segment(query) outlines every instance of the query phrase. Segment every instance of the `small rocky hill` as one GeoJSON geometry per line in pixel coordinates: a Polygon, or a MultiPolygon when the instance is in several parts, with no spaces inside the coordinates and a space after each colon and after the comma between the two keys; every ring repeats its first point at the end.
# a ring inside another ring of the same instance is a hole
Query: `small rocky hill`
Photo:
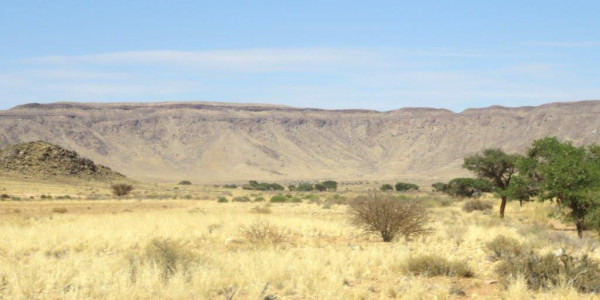
{"type": "Polygon", "coordinates": [[[12,145],[6,147],[0,151],[0,173],[23,175],[45,179],[71,177],[104,181],[111,181],[125,178],[125,176],[101,165],[95,164],[92,160],[81,157],[77,152],[71,151],[55,145],[44,142],[38,141],[12,145]]]}

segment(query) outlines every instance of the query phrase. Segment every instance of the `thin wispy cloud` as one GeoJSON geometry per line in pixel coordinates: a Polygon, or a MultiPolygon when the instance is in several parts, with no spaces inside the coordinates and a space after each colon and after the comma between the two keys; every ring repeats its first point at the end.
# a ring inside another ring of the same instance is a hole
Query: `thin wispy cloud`
{"type": "Polygon", "coordinates": [[[257,49],[235,50],[188,51],[166,50],[132,51],[104,53],[74,56],[44,56],[20,60],[21,63],[45,65],[62,65],[66,66],[89,65],[119,66],[130,65],[154,65],[200,69],[208,71],[227,71],[264,72],[319,69],[325,67],[362,66],[366,64],[376,65],[388,55],[386,50],[378,49],[345,49],[323,48],[294,48],[290,49],[257,49]]]}
{"type": "Polygon", "coordinates": [[[524,44],[531,46],[549,47],[564,48],[596,48],[600,47],[600,41],[531,41],[524,44]]]}
{"type": "Polygon", "coordinates": [[[6,108],[16,101],[40,102],[57,101],[145,101],[198,100],[236,102],[265,102],[329,108],[365,108],[386,110],[409,106],[429,106],[449,108],[458,111],[468,107],[485,106],[490,103],[502,103],[506,105],[535,104],[546,102],[595,98],[600,92],[570,64],[559,60],[547,61],[503,49],[457,49],[442,47],[417,49],[378,47],[372,48],[276,48],[196,51],[161,50],[113,52],[82,55],[46,56],[3,62],[11,68],[0,69],[0,100],[6,108]]]}

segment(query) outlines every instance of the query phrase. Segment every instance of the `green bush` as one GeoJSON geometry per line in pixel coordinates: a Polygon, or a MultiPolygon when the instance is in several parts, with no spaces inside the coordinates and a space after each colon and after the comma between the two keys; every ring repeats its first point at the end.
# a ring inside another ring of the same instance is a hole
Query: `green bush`
{"type": "Polygon", "coordinates": [[[222,186],[225,188],[232,189],[236,189],[238,186],[235,184],[227,184],[222,186]]]}
{"type": "Polygon", "coordinates": [[[459,197],[473,197],[485,192],[493,192],[493,187],[491,183],[483,179],[465,178],[455,178],[450,181],[447,185],[444,191],[448,194],[452,196],[459,197]]]}
{"type": "Polygon", "coordinates": [[[332,191],[336,191],[337,189],[338,183],[335,181],[332,180],[328,180],[321,183],[327,190],[332,191]]]}
{"type": "Polygon", "coordinates": [[[437,192],[444,192],[447,186],[448,185],[442,182],[438,182],[433,184],[432,183],[433,190],[437,192]]]}
{"type": "Polygon", "coordinates": [[[296,191],[310,191],[314,190],[314,188],[313,184],[309,183],[301,183],[296,187],[296,191]]]}
{"type": "Polygon", "coordinates": [[[419,187],[415,184],[402,182],[398,182],[397,184],[396,182],[395,189],[397,191],[402,191],[419,190],[419,187]]]}
{"type": "Polygon", "coordinates": [[[288,185],[288,190],[290,191],[294,191],[296,190],[296,186],[292,184],[288,185]]]}
{"type": "Polygon", "coordinates": [[[283,203],[288,202],[288,198],[289,199],[287,196],[280,194],[278,195],[272,196],[270,200],[271,203],[283,203]]]}
{"type": "Polygon", "coordinates": [[[219,203],[227,203],[229,202],[227,198],[225,197],[219,197],[217,201],[219,203]]]}
{"type": "Polygon", "coordinates": [[[326,203],[330,205],[336,204],[337,205],[346,204],[347,200],[346,198],[338,194],[333,195],[328,197],[327,196],[326,203]]]}
{"type": "Polygon", "coordinates": [[[481,211],[486,210],[492,209],[494,205],[490,202],[486,201],[482,201],[478,199],[474,199],[467,202],[463,205],[463,210],[466,212],[471,212],[477,210],[481,211]]]}
{"type": "Polygon", "coordinates": [[[408,272],[414,275],[422,275],[431,277],[438,276],[463,277],[468,278],[473,277],[474,273],[466,261],[451,261],[442,256],[434,255],[426,255],[418,257],[411,257],[405,262],[406,266],[405,267],[408,272]]]}
{"type": "Polygon", "coordinates": [[[264,202],[265,200],[265,198],[261,196],[257,196],[256,198],[255,196],[254,202],[264,202]]]}
{"type": "Polygon", "coordinates": [[[249,197],[245,196],[237,196],[239,197],[234,197],[232,200],[232,202],[249,202],[252,200],[249,197]]]}
{"type": "Polygon", "coordinates": [[[192,184],[191,181],[185,180],[181,181],[177,184],[182,185],[190,185],[192,184]]]}
{"type": "Polygon", "coordinates": [[[390,184],[383,184],[380,188],[381,191],[393,191],[394,189],[394,187],[390,184]]]}
{"type": "Polygon", "coordinates": [[[314,185],[314,188],[318,191],[325,191],[327,190],[326,186],[320,183],[318,183],[314,185]]]}
{"type": "Polygon", "coordinates": [[[313,194],[309,194],[302,197],[312,203],[320,203],[320,197],[317,195],[313,194]]]}
{"type": "Polygon", "coordinates": [[[259,183],[256,181],[249,181],[249,183],[245,185],[242,186],[243,189],[248,190],[267,191],[271,190],[273,191],[284,190],[284,188],[282,185],[275,183],[259,183]]]}

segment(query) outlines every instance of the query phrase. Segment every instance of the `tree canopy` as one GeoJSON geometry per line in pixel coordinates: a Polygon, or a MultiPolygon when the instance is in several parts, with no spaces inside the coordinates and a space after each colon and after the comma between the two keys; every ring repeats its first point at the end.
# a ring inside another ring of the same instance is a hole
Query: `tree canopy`
{"type": "MultiPolygon", "coordinates": [[[[534,141],[528,152],[529,162],[534,168],[534,173],[535,178],[531,178],[529,185],[539,184],[539,200],[552,200],[556,201],[564,216],[575,223],[580,238],[587,224],[599,224],[598,219],[600,208],[600,203],[598,199],[600,188],[600,147],[596,145],[576,147],[569,142],[561,142],[555,137],[548,137],[534,141]]],[[[600,230],[600,226],[595,226],[595,229],[600,230]]]]}
{"type": "Polygon", "coordinates": [[[484,149],[481,153],[465,157],[464,160],[463,167],[473,172],[477,177],[488,180],[495,186],[495,190],[501,197],[502,201],[500,207],[500,217],[504,218],[504,213],[508,196],[507,195],[507,190],[510,184],[512,177],[516,172],[515,162],[518,156],[519,155],[507,154],[499,149],[484,149]]]}

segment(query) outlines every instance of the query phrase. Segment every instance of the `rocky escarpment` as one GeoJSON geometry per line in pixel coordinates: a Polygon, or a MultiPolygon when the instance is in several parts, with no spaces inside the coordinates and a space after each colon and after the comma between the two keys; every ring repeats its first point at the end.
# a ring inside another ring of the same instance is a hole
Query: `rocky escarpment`
{"type": "Polygon", "coordinates": [[[407,108],[385,112],[362,110],[328,110],[269,105],[210,103],[206,102],[137,104],[130,103],[98,104],[64,103],[26,105],[0,112],[0,146],[17,143],[40,140],[63,146],[131,177],[144,180],[175,181],[185,179],[210,182],[254,180],[303,180],[324,179],[351,180],[366,179],[435,181],[469,174],[460,167],[464,156],[487,147],[498,147],[510,152],[522,152],[535,139],[551,135],[580,144],[600,142],[600,101],[586,101],[570,103],[555,103],[534,107],[509,108],[496,106],[457,113],[442,109],[420,108],[407,108]]]}

